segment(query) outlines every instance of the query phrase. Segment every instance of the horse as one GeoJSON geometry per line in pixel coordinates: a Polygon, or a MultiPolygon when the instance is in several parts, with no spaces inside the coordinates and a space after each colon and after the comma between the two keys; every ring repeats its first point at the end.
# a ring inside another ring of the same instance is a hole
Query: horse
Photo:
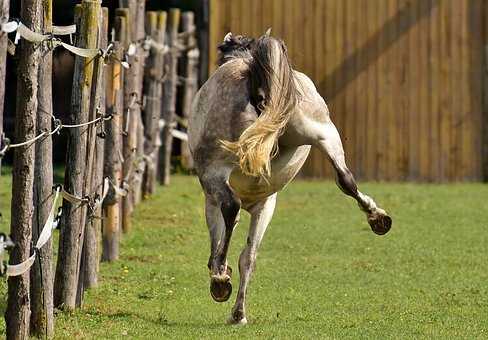
{"type": "Polygon", "coordinates": [[[335,170],[337,186],[346,194],[354,198],[364,213],[373,232],[379,235],[385,234],[391,229],[392,219],[372,198],[359,191],[354,178],[345,161],[345,156],[339,133],[331,119],[327,105],[316,89],[310,78],[292,68],[284,42],[271,36],[269,31],[258,39],[228,33],[218,48],[219,53],[218,68],[198,91],[194,98],[188,124],[189,147],[194,160],[195,170],[205,196],[205,215],[210,237],[210,254],[208,262],[211,296],[217,302],[227,301],[232,293],[232,269],[227,263],[227,255],[232,234],[239,220],[241,208],[248,212],[251,218],[246,245],[238,258],[240,279],[238,292],[228,323],[233,324],[247,324],[245,308],[246,294],[251,275],[255,265],[258,248],[274,212],[278,192],[294,179],[306,160],[312,146],[317,147],[327,156],[335,170]]]}

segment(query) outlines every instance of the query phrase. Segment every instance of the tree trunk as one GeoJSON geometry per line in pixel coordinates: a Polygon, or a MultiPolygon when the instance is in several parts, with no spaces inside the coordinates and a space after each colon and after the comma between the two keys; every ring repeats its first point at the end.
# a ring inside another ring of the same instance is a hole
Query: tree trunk
{"type": "MultiPolygon", "coordinates": [[[[4,102],[5,88],[6,66],[6,59],[7,53],[8,39],[7,34],[0,32],[0,149],[3,144],[3,120],[4,102]]],[[[9,0],[0,0],[0,22],[5,22],[9,17],[9,0]]],[[[1,157],[0,159],[0,176],[1,174],[1,157]]]]}
{"type": "MultiPolygon", "coordinates": [[[[32,144],[14,149],[11,213],[11,239],[16,244],[10,255],[10,264],[17,264],[26,260],[31,254],[32,221],[33,215],[34,152],[36,147],[32,144]]],[[[39,65],[41,50],[34,44],[22,39],[18,70],[17,107],[15,123],[15,142],[27,141],[35,136],[36,130],[37,97],[39,65]]],[[[8,278],[8,297],[5,315],[7,339],[26,339],[29,335],[30,307],[29,286],[29,271],[22,275],[8,278]]],[[[40,32],[42,15],[42,0],[24,0],[21,4],[21,21],[33,31],[40,32]]]]}
{"type": "MultiPolygon", "coordinates": [[[[61,228],[54,294],[55,306],[66,310],[71,310],[75,308],[77,287],[79,276],[82,246],[84,235],[84,222],[87,211],[85,204],[64,202],[61,228]]],[[[65,178],[65,189],[74,195],[84,197],[89,194],[90,187],[85,184],[87,156],[87,137],[92,126],[68,130],[68,148],[65,178]]],[[[72,123],[85,123],[89,120],[91,89],[94,65],[93,60],[77,57],[75,63],[72,100],[72,111],[69,118],[72,123]]],[[[101,1],[94,1],[84,0],[81,5],[82,16],[80,28],[80,40],[77,45],[83,48],[96,48],[101,5],[101,1]]]]}
{"type": "MultiPolygon", "coordinates": [[[[49,239],[43,247],[38,250],[38,258],[34,263],[30,273],[31,277],[31,334],[38,337],[48,338],[52,337],[54,328],[53,303],[53,284],[52,239],[49,239]]],[[[35,244],[49,215],[53,201],[52,193],[53,179],[52,137],[50,136],[37,141],[35,148],[36,152],[35,167],[34,200],[33,237],[33,243],[35,244]]],[[[46,51],[42,55],[39,70],[37,125],[36,129],[37,134],[51,130],[53,109],[52,102],[52,51],[46,51]]],[[[43,33],[52,32],[52,0],[43,0],[43,33]]]]}
{"type": "Polygon", "coordinates": [[[165,69],[169,72],[163,86],[163,119],[165,123],[162,132],[162,145],[160,153],[160,183],[164,185],[169,185],[170,180],[172,145],[173,139],[172,132],[175,117],[176,95],[176,88],[178,79],[177,72],[178,53],[177,49],[178,45],[178,30],[180,18],[180,10],[174,8],[170,10],[168,18],[168,43],[170,50],[165,57],[165,69]]]}

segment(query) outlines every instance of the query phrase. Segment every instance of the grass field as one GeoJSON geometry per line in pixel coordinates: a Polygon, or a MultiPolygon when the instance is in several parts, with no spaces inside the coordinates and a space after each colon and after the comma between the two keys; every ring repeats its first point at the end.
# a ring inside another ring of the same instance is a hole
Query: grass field
{"type": "MultiPolygon", "coordinates": [[[[170,188],[158,188],[156,195],[138,206],[134,216],[134,230],[123,238],[120,262],[101,265],[100,287],[87,292],[85,308],[72,314],[57,313],[56,334],[58,338],[134,338],[138,339],[175,338],[191,339],[254,338],[293,339],[297,338],[404,339],[419,339],[488,338],[488,185],[478,184],[430,185],[365,183],[360,187],[391,213],[395,223],[390,233],[384,237],[374,236],[354,201],[346,197],[330,182],[296,181],[278,196],[277,210],[262,245],[255,274],[251,283],[247,308],[250,324],[243,328],[224,325],[236,295],[238,275],[234,277],[235,291],[229,302],[218,304],[213,302],[208,292],[208,236],[204,222],[203,199],[197,179],[176,175],[170,188]]],[[[237,257],[244,244],[249,219],[244,212],[231,244],[230,265],[237,270],[237,257]]],[[[0,210],[4,215],[0,226],[2,230],[8,229],[10,191],[8,177],[0,179],[0,210]]],[[[6,284],[1,282],[2,300],[0,305],[5,306],[6,284]]],[[[5,325],[2,320],[0,330],[4,334],[5,325]]]]}

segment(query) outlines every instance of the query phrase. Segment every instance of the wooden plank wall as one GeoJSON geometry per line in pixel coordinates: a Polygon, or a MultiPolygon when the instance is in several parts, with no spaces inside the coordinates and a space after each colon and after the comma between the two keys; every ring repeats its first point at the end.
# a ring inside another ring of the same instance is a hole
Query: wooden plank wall
{"type": "MultiPolygon", "coordinates": [[[[309,75],[329,105],[333,120],[341,133],[350,169],[359,179],[396,181],[411,180],[440,182],[482,180],[482,136],[483,116],[484,28],[488,5],[480,0],[229,0],[210,0],[210,71],[214,70],[217,53],[215,48],[227,32],[259,37],[268,27],[272,27],[272,34],[285,40],[295,68],[309,75]]],[[[302,172],[306,176],[322,178],[333,176],[327,160],[315,149],[302,172]]]]}

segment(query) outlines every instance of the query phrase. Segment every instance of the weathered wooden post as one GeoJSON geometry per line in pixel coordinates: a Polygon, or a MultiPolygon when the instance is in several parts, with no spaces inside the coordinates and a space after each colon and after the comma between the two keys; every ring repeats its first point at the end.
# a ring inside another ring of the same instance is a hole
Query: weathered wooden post
{"type": "Polygon", "coordinates": [[[152,186],[154,189],[158,181],[160,170],[160,161],[161,136],[162,136],[161,129],[159,122],[163,115],[163,107],[162,103],[164,83],[164,79],[166,75],[165,64],[165,55],[168,51],[168,48],[166,44],[167,17],[167,12],[163,11],[159,12],[158,27],[160,38],[160,44],[164,46],[164,53],[161,54],[160,59],[161,66],[160,67],[161,77],[157,85],[161,88],[161,99],[159,108],[158,121],[158,125],[156,133],[156,137],[154,138],[156,145],[156,149],[154,152],[154,172],[151,181],[153,182],[152,186]]]}
{"type": "Polygon", "coordinates": [[[168,72],[163,87],[163,108],[162,117],[165,123],[163,128],[161,137],[162,145],[160,151],[160,183],[164,185],[169,185],[170,181],[171,159],[173,137],[172,132],[174,125],[176,98],[176,88],[178,80],[177,71],[178,53],[178,30],[180,19],[180,10],[174,8],[170,10],[168,18],[168,28],[167,32],[169,51],[165,57],[165,68],[168,72]]]}
{"type": "Polygon", "coordinates": [[[134,60],[134,70],[135,88],[134,88],[136,95],[139,100],[139,105],[136,106],[134,117],[135,118],[132,132],[135,139],[136,156],[135,171],[136,169],[134,180],[132,184],[133,188],[132,202],[133,206],[137,205],[141,200],[142,194],[142,180],[145,167],[144,154],[144,127],[142,117],[143,89],[144,67],[146,51],[144,50],[143,41],[145,37],[145,4],[146,0],[136,0],[136,16],[133,16],[133,26],[135,29],[133,38],[136,43],[137,51],[134,60]]]}
{"type": "MultiPolygon", "coordinates": [[[[61,228],[58,257],[54,290],[54,303],[56,307],[67,310],[75,309],[78,278],[80,269],[81,251],[84,233],[84,222],[87,211],[85,204],[81,202],[75,203],[64,200],[63,205],[63,215],[61,221],[61,228]]],[[[68,135],[68,143],[69,147],[65,175],[65,189],[70,193],[80,197],[85,197],[91,188],[85,185],[87,153],[87,144],[89,132],[92,126],[75,129],[70,129],[68,135]]],[[[87,58],[77,57],[75,63],[72,98],[72,109],[69,120],[73,123],[84,123],[88,121],[90,109],[90,101],[94,64],[93,60],[88,60],[87,58]]],[[[83,0],[81,6],[77,6],[75,11],[81,11],[81,20],[79,40],[77,46],[84,48],[96,48],[101,5],[101,1],[95,0],[83,0]]]]}
{"type": "MultiPolygon", "coordinates": [[[[99,255],[98,236],[101,225],[101,220],[92,214],[99,213],[88,211],[88,216],[86,217],[82,256],[83,256],[79,282],[79,294],[82,295],[84,290],[96,286],[98,282],[98,271],[99,255]]],[[[88,143],[89,147],[89,160],[87,170],[86,185],[90,188],[89,192],[97,196],[101,199],[103,188],[103,168],[104,146],[104,139],[97,132],[94,126],[90,131],[88,143]]],[[[94,71],[92,87],[90,115],[89,119],[93,120],[100,114],[105,115],[105,99],[104,62],[103,58],[99,58],[94,61],[94,71]]],[[[108,8],[104,7],[101,12],[98,41],[98,47],[106,50],[108,37],[108,8]]],[[[80,302],[84,299],[80,295],[80,302]]]]}
{"type": "MultiPolygon", "coordinates": [[[[198,63],[200,55],[195,34],[196,29],[194,19],[194,12],[184,12],[182,15],[182,27],[186,50],[184,60],[184,79],[182,111],[183,121],[187,123],[190,112],[193,99],[198,89],[198,63]]],[[[193,161],[187,141],[181,141],[181,160],[182,166],[186,169],[193,169],[193,161]]]]}
{"type": "MultiPolygon", "coordinates": [[[[123,129],[124,133],[123,138],[123,148],[122,153],[124,161],[123,162],[123,178],[129,182],[125,184],[130,188],[127,194],[122,200],[121,210],[122,220],[122,229],[125,233],[129,232],[131,226],[131,222],[130,218],[132,210],[132,204],[130,196],[132,188],[130,186],[132,169],[134,161],[133,139],[131,139],[131,129],[130,129],[133,112],[132,106],[136,105],[135,102],[137,98],[132,94],[132,86],[128,79],[131,75],[133,80],[133,64],[127,72],[124,73],[123,86],[124,107],[123,108],[123,129]]],[[[126,23],[126,30],[125,35],[126,39],[124,47],[127,50],[132,39],[132,28],[131,13],[129,8],[120,8],[116,10],[116,15],[124,18],[126,23]]],[[[131,0],[131,4],[135,3],[131,0]]],[[[131,62],[132,58],[128,60],[131,62]]]]}
{"type": "Polygon", "coordinates": [[[143,160],[143,142],[139,139],[143,136],[142,129],[141,104],[142,104],[142,87],[144,64],[144,56],[145,52],[142,45],[144,37],[144,22],[145,0],[127,0],[122,2],[127,9],[119,10],[119,13],[127,18],[130,40],[133,44],[132,53],[129,60],[131,66],[124,78],[124,90],[126,118],[124,124],[127,129],[127,135],[124,141],[124,177],[129,175],[129,185],[130,191],[123,201],[123,231],[127,233],[130,229],[130,217],[135,203],[140,200],[141,186],[141,164],[143,160]]]}
{"type": "MultiPolygon", "coordinates": [[[[11,221],[10,234],[15,246],[10,254],[10,264],[19,264],[31,256],[31,246],[33,207],[34,161],[35,148],[33,144],[16,148],[14,152],[11,215],[11,221]]],[[[40,57],[42,53],[37,44],[22,39],[20,47],[20,57],[18,69],[17,98],[17,108],[15,124],[15,141],[20,142],[32,139],[36,133],[36,115],[38,107],[38,77],[40,57]]],[[[9,277],[8,282],[8,295],[5,315],[7,339],[27,339],[29,335],[30,312],[29,281],[30,274],[27,272],[19,276],[9,277]]],[[[22,0],[21,5],[21,21],[34,32],[41,32],[42,8],[42,0],[22,0]]]]}
{"type": "MultiPolygon", "coordinates": [[[[7,34],[0,30],[0,148],[3,140],[3,117],[4,103],[5,87],[6,65],[7,48],[8,44],[8,39],[7,34]]],[[[0,23],[3,23],[7,21],[9,17],[9,0],[0,0],[0,23]]],[[[0,159],[0,176],[1,174],[1,157],[0,159]]]]}
{"type": "MultiPolygon", "coordinates": [[[[113,118],[106,125],[105,159],[104,170],[104,176],[109,178],[113,185],[108,193],[103,206],[104,211],[103,228],[103,242],[102,261],[113,261],[118,259],[119,251],[120,215],[120,200],[113,186],[120,188],[122,177],[122,163],[120,157],[122,150],[121,132],[122,128],[123,98],[123,69],[120,63],[116,62],[111,62],[108,66],[107,74],[106,103],[108,113],[112,114],[113,118]]],[[[114,55],[116,59],[122,60],[125,40],[126,26],[126,17],[116,16],[114,24],[115,30],[114,55]]]]}
{"type": "MultiPolygon", "coordinates": [[[[31,277],[31,285],[30,289],[31,295],[31,334],[39,337],[48,338],[52,337],[54,329],[53,296],[52,239],[49,239],[43,247],[38,250],[38,257],[34,263],[30,273],[31,277]]],[[[52,193],[53,179],[52,137],[48,136],[38,141],[35,146],[35,172],[34,193],[34,212],[32,238],[34,245],[37,241],[44,225],[48,219],[53,201],[52,193]]],[[[41,49],[42,53],[39,68],[37,123],[36,134],[51,130],[53,109],[52,98],[52,52],[46,42],[41,49]]],[[[53,11],[52,0],[43,0],[43,33],[52,33],[52,19],[53,11]]]]}
{"type": "Polygon", "coordinates": [[[166,12],[148,12],[146,16],[146,35],[159,45],[151,48],[146,63],[144,82],[144,99],[145,103],[144,114],[144,122],[145,136],[144,153],[147,158],[143,181],[143,197],[147,196],[153,193],[155,188],[157,159],[159,144],[159,123],[161,112],[161,106],[162,90],[161,81],[163,76],[164,58],[164,49],[163,51],[166,20],[166,12]]]}

